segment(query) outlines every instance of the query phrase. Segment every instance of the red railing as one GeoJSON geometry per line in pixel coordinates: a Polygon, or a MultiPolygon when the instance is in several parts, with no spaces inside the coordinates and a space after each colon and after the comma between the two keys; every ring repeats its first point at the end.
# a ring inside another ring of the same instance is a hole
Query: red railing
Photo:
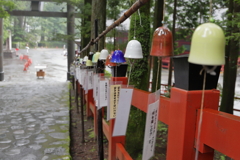
{"type": "MultiPolygon", "coordinates": [[[[215,90],[207,90],[203,92],[205,97],[203,107],[204,105],[202,120],[200,136],[198,136],[198,125],[200,109],[201,105],[202,91],[188,91],[173,87],[171,90],[171,98],[161,97],[160,96],[159,115],[158,119],[168,125],[168,135],[167,156],[167,160],[192,160],[195,158],[196,148],[198,148],[198,160],[212,160],[214,156],[214,149],[215,149],[228,156],[234,159],[240,159],[240,152],[238,151],[240,142],[240,117],[221,112],[218,111],[219,95],[219,91],[215,90]],[[199,139],[199,143],[195,142],[199,139]]],[[[112,137],[112,134],[115,120],[110,120],[108,125],[104,119],[102,120],[103,126],[103,131],[109,142],[108,155],[108,160],[113,160],[117,159],[122,160],[132,160],[132,159],[124,148],[125,144],[125,136],[117,137],[112,137]]],[[[137,89],[134,89],[132,101],[132,105],[141,110],[147,113],[148,101],[148,95],[151,93],[137,89]]],[[[94,131],[97,136],[97,117],[96,113],[97,111],[94,102],[92,91],[91,89],[85,97],[87,104],[87,116],[94,116],[94,131]]],[[[117,79],[117,81],[123,81],[123,84],[126,84],[128,78],[122,77],[117,79]]]]}

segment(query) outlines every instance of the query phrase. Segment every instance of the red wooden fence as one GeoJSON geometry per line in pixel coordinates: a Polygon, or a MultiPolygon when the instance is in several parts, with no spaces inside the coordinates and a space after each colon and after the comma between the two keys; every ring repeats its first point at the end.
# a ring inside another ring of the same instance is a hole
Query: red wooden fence
{"type": "MultiPolygon", "coordinates": [[[[167,160],[193,160],[196,152],[196,144],[198,128],[199,114],[201,105],[202,91],[188,91],[173,87],[171,90],[171,98],[161,97],[160,96],[159,115],[158,119],[168,125],[167,160]]],[[[234,159],[240,159],[240,154],[239,150],[240,142],[240,117],[221,112],[218,111],[219,95],[219,91],[215,90],[207,90],[203,92],[205,95],[201,131],[198,148],[199,152],[198,157],[199,160],[212,160],[214,156],[214,149],[215,149],[228,156],[234,159]]],[[[115,120],[110,120],[109,125],[108,125],[103,118],[103,131],[109,142],[108,155],[108,160],[113,160],[117,159],[122,160],[132,160],[132,159],[124,148],[125,142],[125,136],[117,137],[112,137],[112,134],[115,120]]],[[[147,112],[149,92],[143,91],[138,89],[134,89],[132,101],[132,105],[141,110],[147,112]]],[[[94,116],[94,131],[97,136],[97,120],[96,109],[93,97],[93,93],[91,89],[85,97],[87,104],[87,116],[94,116]]],[[[123,77],[117,79],[117,81],[122,81],[125,85],[127,82],[127,78],[123,77]]]]}

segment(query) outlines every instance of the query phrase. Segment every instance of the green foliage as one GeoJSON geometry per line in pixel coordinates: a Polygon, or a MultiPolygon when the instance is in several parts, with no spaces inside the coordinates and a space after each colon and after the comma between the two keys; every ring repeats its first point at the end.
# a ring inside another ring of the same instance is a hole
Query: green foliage
{"type": "Polygon", "coordinates": [[[221,160],[225,160],[225,156],[221,155],[220,158],[221,160]]]}
{"type": "MultiPolygon", "coordinates": [[[[175,38],[175,41],[180,40],[190,41],[195,28],[199,26],[200,24],[208,22],[211,17],[210,14],[210,4],[208,0],[200,1],[191,0],[187,1],[177,1],[177,11],[176,15],[177,27],[175,38]]],[[[172,19],[173,9],[174,0],[168,0],[170,1],[166,1],[166,8],[165,21],[167,26],[172,30],[172,19]]],[[[226,3],[225,1],[215,0],[213,3],[212,14],[214,15],[217,11],[217,10],[221,9],[225,7],[226,3]]],[[[179,48],[177,44],[175,44],[175,46],[174,55],[178,55],[184,52],[184,47],[179,48]]],[[[223,26],[225,24],[219,21],[215,21],[218,25],[223,26]]]]}
{"type": "Polygon", "coordinates": [[[128,152],[131,156],[132,158],[136,158],[139,153],[142,153],[143,141],[145,130],[146,113],[145,113],[134,107],[131,107],[131,108],[128,125],[127,129],[126,140],[126,148],[128,152]]]}
{"type": "Polygon", "coordinates": [[[79,14],[81,18],[81,22],[83,19],[84,23],[81,24],[80,22],[79,25],[76,26],[76,29],[77,27],[80,31],[80,33],[82,33],[83,38],[87,38],[92,35],[90,35],[91,33],[91,21],[87,21],[86,19],[91,15],[91,4],[87,3],[87,4],[79,6],[80,10],[79,14]]]}
{"type": "Polygon", "coordinates": [[[9,0],[0,0],[0,7],[1,5],[0,10],[0,18],[5,18],[9,16],[9,13],[5,10],[9,10],[10,11],[16,8],[16,6],[14,2],[15,1],[9,0]]]}
{"type": "Polygon", "coordinates": [[[104,73],[106,77],[111,77],[112,76],[111,73],[106,70],[105,69],[105,73],[104,73]]]}

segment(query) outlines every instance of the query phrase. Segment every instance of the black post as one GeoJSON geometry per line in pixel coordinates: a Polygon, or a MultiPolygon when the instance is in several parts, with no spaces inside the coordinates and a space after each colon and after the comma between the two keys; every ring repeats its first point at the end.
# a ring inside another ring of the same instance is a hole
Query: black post
{"type": "Polygon", "coordinates": [[[0,81],[4,81],[4,77],[3,62],[3,58],[4,60],[3,55],[3,18],[0,18],[0,81]]]}
{"type": "MultiPolygon", "coordinates": [[[[98,125],[98,148],[99,160],[104,160],[104,156],[103,141],[103,137],[102,122],[102,109],[99,109],[98,112],[98,119],[97,117],[98,125]]],[[[95,22],[95,37],[98,37],[98,19],[96,19],[95,22]]],[[[95,50],[98,51],[98,43],[96,43],[95,46],[95,50]]]]}
{"type": "Polygon", "coordinates": [[[74,61],[75,55],[75,50],[74,33],[75,33],[74,26],[75,26],[74,19],[75,19],[74,14],[74,6],[73,6],[69,3],[67,3],[67,32],[68,36],[72,37],[70,38],[68,38],[67,43],[68,43],[67,48],[67,53],[68,65],[67,80],[69,80],[70,81],[72,76],[70,74],[70,67],[73,61],[74,61]]]}
{"type": "Polygon", "coordinates": [[[82,127],[81,125],[82,129],[82,143],[86,142],[85,141],[84,135],[85,137],[84,130],[84,108],[83,110],[84,102],[84,91],[81,85],[80,88],[80,97],[81,101],[80,99],[81,104],[80,108],[81,106],[81,121],[82,127]]]}
{"type": "MultiPolygon", "coordinates": [[[[95,38],[99,37],[98,36],[98,19],[95,19],[95,38]]],[[[98,42],[96,42],[95,45],[95,50],[97,53],[98,49],[98,42]]]]}
{"type": "Polygon", "coordinates": [[[78,100],[79,96],[78,91],[79,90],[78,79],[75,83],[76,85],[75,98],[76,105],[77,109],[77,113],[79,114],[79,101],[78,100]]]}
{"type": "Polygon", "coordinates": [[[71,87],[69,90],[69,108],[71,109],[72,108],[71,95],[71,87]]]}

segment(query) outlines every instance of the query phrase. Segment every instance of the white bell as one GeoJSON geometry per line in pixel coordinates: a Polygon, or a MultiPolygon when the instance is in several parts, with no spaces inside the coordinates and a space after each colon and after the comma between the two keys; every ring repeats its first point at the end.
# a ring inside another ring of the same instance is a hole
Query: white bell
{"type": "Polygon", "coordinates": [[[129,41],[127,45],[126,50],[124,57],[127,58],[137,59],[141,59],[143,58],[142,47],[140,42],[136,40],[133,40],[129,41]]]}
{"type": "Polygon", "coordinates": [[[88,56],[86,56],[83,58],[83,62],[86,62],[88,60],[88,56]]]}
{"type": "Polygon", "coordinates": [[[102,51],[100,53],[99,60],[106,60],[107,56],[108,58],[109,53],[107,49],[102,49],[102,51]]]}

